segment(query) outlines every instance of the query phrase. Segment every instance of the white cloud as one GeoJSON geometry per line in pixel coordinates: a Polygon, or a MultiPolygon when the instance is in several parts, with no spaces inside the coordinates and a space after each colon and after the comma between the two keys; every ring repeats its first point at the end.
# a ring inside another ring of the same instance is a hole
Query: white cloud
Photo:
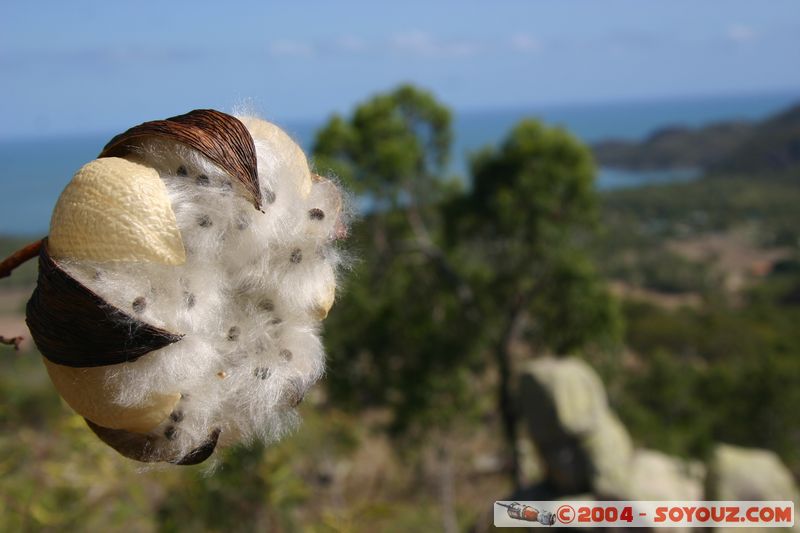
{"type": "Polygon", "coordinates": [[[476,42],[472,42],[463,40],[445,40],[435,38],[429,34],[421,31],[412,31],[393,35],[389,42],[390,47],[397,52],[402,53],[427,57],[445,58],[452,57],[464,57],[474,55],[480,50],[480,46],[476,42]]]}
{"type": "Polygon", "coordinates": [[[512,36],[510,41],[511,47],[515,50],[526,53],[537,52],[541,50],[541,42],[529,34],[521,33],[512,36]]]}
{"type": "Polygon", "coordinates": [[[726,31],[726,37],[731,41],[742,44],[749,43],[755,40],[758,36],[758,32],[750,26],[744,24],[736,23],[729,26],[726,31]]]}

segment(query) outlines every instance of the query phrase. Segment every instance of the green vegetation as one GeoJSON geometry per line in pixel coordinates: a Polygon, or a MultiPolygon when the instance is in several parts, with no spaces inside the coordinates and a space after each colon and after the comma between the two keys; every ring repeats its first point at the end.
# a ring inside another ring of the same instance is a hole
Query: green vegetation
{"type": "Polygon", "coordinates": [[[331,320],[327,334],[331,357],[349,370],[340,374],[332,372],[328,382],[335,396],[360,407],[366,405],[390,407],[394,432],[414,431],[414,424],[445,431],[450,420],[470,410],[474,397],[468,386],[491,365],[498,371],[497,402],[511,459],[511,475],[517,483],[516,422],[511,389],[513,375],[512,344],[523,340],[537,352],[571,353],[596,340],[615,340],[618,331],[616,309],[576,241],[596,223],[596,196],[593,186],[594,169],[588,151],[566,131],[548,128],[535,121],[524,121],[514,128],[498,149],[489,148],[472,158],[473,188],[462,193],[441,176],[450,151],[449,112],[430,95],[408,86],[360,105],[349,121],[335,116],[319,134],[314,153],[317,163],[340,169],[344,182],[370,194],[381,207],[369,213],[363,232],[356,233],[354,243],[363,253],[351,291],[331,320]]]}
{"type": "MultiPolygon", "coordinates": [[[[369,198],[372,208],[354,223],[348,244],[356,261],[325,327],[329,372],[301,409],[304,423],[297,433],[273,447],[242,447],[226,452],[212,474],[200,467],[144,470],[105,447],[57,397],[36,354],[0,347],[0,530],[257,531],[406,531],[469,527],[480,519],[487,503],[508,493],[519,483],[514,370],[527,359],[545,354],[582,356],[602,372],[611,402],[639,445],[691,457],[703,457],[715,441],[773,449],[800,475],[800,273],[800,185],[796,171],[784,166],[716,174],[693,182],[596,194],[593,182],[595,170],[590,152],[566,131],[526,120],[514,127],[500,144],[473,155],[469,190],[446,174],[452,136],[449,110],[428,93],[407,85],[364,102],[348,117],[334,116],[317,135],[313,159],[319,173],[330,168],[352,190],[369,198]]],[[[34,281],[35,264],[0,282],[0,296],[9,298],[34,281]]],[[[0,239],[0,252],[10,252],[26,242],[0,239]]],[[[20,314],[21,304],[0,307],[6,315],[20,314]]]]}
{"type": "Polygon", "coordinates": [[[629,331],[628,346],[639,356],[639,368],[618,376],[613,384],[620,392],[614,400],[633,433],[643,444],[677,454],[700,456],[707,452],[713,440],[774,449],[797,471],[800,464],[800,438],[796,408],[800,403],[800,330],[796,327],[800,320],[800,306],[795,299],[800,283],[800,276],[796,273],[771,275],[763,284],[749,291],[744,302],[734,306],[710,301],[700,308],[669,311],[645,303],[630,303],[624,308],[629,331]]]}
{"type": "Polygon", "coordinates": [[[612,399],[632,433],[646,446],[689,456],[703,456],[715,440],[776,450],[797,474],[800,470],[800,422],[795,411],[800,402],[800,300],[800,270],[797,266],[800,250],[800,184],[783,174],[762,173],[758,179],[719,176],[694,182],[614,192],[604,196],[606,230],[602,240],[595,243],[598,261],[610,279],[657,292],[650,298],[628,300],[623,307],[626,324],[626,346],[636,357],[635,364],[621,372],[607,370],[612,399]],[[699,243],[708,250],[705,260],[684,257],[667,243],[699,243]],[[697,296],[695,306],[664,306],[657,296],[664,294],[697,296]],[[708,235],[720,238],[717,243],[707,240],[708,235]]]}

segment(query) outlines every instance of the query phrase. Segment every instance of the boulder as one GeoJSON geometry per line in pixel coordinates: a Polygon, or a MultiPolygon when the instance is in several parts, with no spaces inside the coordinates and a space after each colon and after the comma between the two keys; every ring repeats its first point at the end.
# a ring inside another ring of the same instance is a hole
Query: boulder
{"type": "Polygon", "coordinates": [[[518,393],[520,414],[536,444],[545,467],[547,481],[559,492],[564,494],[590,492],[606,497],[620,497],[627,494],[628,476],[633,447],[629,434],[616,416],[609,408],[603,384],[596,372],[586,363],[576,358],[557,359],[548,357],[530,361],[524,368],[521,374],[518,393]]]}
{"type": "Polygon", "coordinates": [[[596,429],[584,435],[582,446],[589,458],[591,487],[592,491],[600,498],[621,498],[629,493],[631,463],[634,451],[632,439],[624,426],[617,416],[609,410],[598,415],[598,423],[596,429]]]}
{"type": "MultiPolygon", "coordinates": [[[[800,492],[790,472],[775,453],[767,450],[741,447],[724,444],[718,444],[714,451],[708,465],[709,470],[706,485],[706,500],[749,500],[753,501],[764,500],[793,501],[795,504],[795,514],[800,506],[800,492]]],[[[734,533],[743,529],[729,528],[720,528],[716,531],[734,533]]],[[[795,516],[795,525],[791,531],[800,532],[800,522],[795,516]]]]}
{"type": "Polygon", "coordinates": [[[704,500],[704,484],[706,473],[705,465],[698,461],[691,461],[669,456],[660,452],[646,449],[639,449],[634,453],[630,475],[630,484],[628,497],[632,500],[671,500],[675,501],[698,500],[704,500]]]}
{"type": "Polygon", "coordinates": [[[744,448],[720,443],[715,449],[709,463],[709,473],[707,483],[707,497],[716,500],[791,500],[797,502],[800,494],[791,473],[774,452],[761,449],[744,448]]]}

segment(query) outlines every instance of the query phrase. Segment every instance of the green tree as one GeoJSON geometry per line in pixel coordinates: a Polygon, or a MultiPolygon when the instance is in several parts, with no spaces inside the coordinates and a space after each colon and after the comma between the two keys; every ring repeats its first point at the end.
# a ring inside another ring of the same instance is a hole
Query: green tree
{"type": "Polygon", "coordinates": [[[346,293],[332,317],[327,335],[332,359],[328,382],[334,399],[352,406],[379,405],[391,407],[396,434],[405,434],[445,427],[474,407],[475,384],[491,364],[498,370],[497,398],[513,466],[512,471],[516,482],[516,415],[511,397],[513,343],[524,341],[539,350],[570,353],[600,339],[616,340],[619,322],[615,306],[580,247],[596,222],[596,202],[593,184],[594,168],[587,150],[565,132],[527,120],[516,126],[499,149],[488,148],[472,158],[473,185],[466,193],[445,179],[451,139],[449,112],[428,93],[406,86],[378,96],[358,107],[350,118],[335,117],[319,132],[313,155],[320,170],[333,169],[345,182],[374,199],[373,207],[354,231],[354,241],[361,258],[346,293]]]}
{"type": "Polygon", "coordinates": [[[594,165],[587,149],[563,129],[546,127],[535,120],[524,120],[515,127],[500,147],[486,149],[474,156],[472,163],[473,185],[471,192],[453,202],[448,219],[450,240],[470,255],[469,265],[482,275],[472,277],[473,292],[478,294],[482,315],[491,319],[484,321],[484,336],[489,342],[499,374],[498,403],[508,446],[511,452],[514,478],[518,484],[516,440],[517,415],[512,396],[513,361],[512,345],[523,339],[536,350],[567,354],[599,342],[609,347],[619,341],[621,320],[616,306],[582,249],[582,244],[597,226],[597,198],[594,188],[594,165]]]}
{"type": "Polygon", "coordinates": [[[450,111],[438,103],[432,95],[405,84],[390,93],[379,95],[358,107],[349,122],[336,114],[317,135],[314,150],[317,166],[324,169],[330,168],[355,192],[372,194],[378,201],[388,201],[395,206],[405,197],[406,201],[430,193],[437,186],[448,162],[452,136],[450,111]]]}

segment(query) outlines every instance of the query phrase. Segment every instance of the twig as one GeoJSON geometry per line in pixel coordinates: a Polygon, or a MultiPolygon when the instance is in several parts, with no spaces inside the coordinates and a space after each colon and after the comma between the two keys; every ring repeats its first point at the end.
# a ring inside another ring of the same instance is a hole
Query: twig
{"type": "MultiPolygon", "coordinates": [[[[39,255],[43,243],[43,239],[39,240],[29,244],[13,253],[8,257],[0,262],[0,279],[10,276],[15,269],[27,261],[39,255]]],[[[0,344],[8,345],[14,347],[15,351],[19,351],[21,344],[24,340],[24,336],[7,337],[0,335],[0,344]]]]}
{"type": "Polygon", "coordinates": [[[21,343],[24,341],[24,337],[20,336],[12,337],[8,338],[0,335],[0,344],[3,344],[11,346],[13,345],[15,350],[19,352],[21,343]]]}
{"type": "Polygon", "coordinates": [[[42,239],[27,245],[9,256],[0,263],[0,279],[10,276],[12,271],[27,261],[39,255],[40,250],[44,239],[42,239]]]}

